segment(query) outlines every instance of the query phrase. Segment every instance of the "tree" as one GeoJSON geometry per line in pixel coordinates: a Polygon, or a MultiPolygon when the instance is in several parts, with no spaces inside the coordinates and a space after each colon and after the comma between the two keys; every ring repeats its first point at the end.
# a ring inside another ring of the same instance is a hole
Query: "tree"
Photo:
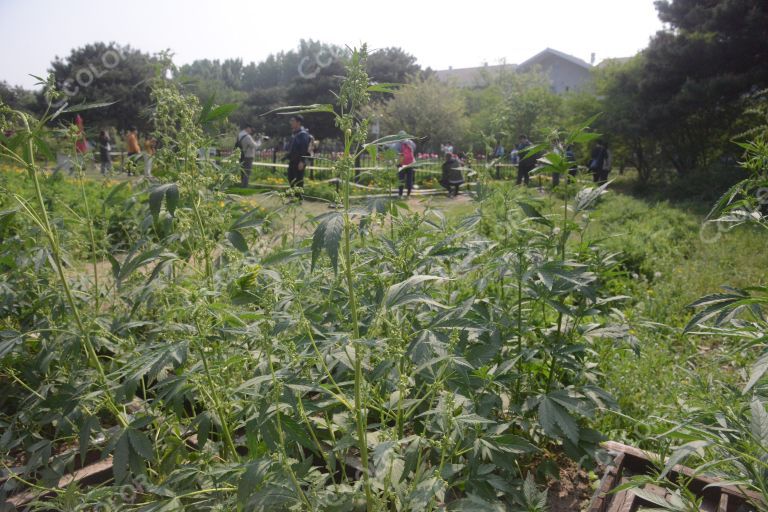
{"type": "Polygon", "coordinates": [[[107,44],[99,42],[72,50],[66,59],[56,58],[52,63],[49,72],[54,74],[57,87],[66,92],[68,104],[115,102],[108,107],[90,110],[85,116],[89,126],[110,125],[122,129],[134,124],[143,129],[148,129],[148,108],[150,104],[150,82],[155,75],[156,58],[127,46],[120,46],[114,43],[107,44]]]}
{"type": "Polygon", "coordinates": [[[501,86],[503,99],[492,121],[492,125],[496,132],[510,134],[515,141],[518,134],[526,134],[535,139],[543,137],[548,131],[559,126],[564,120],[562,109],[563,99],[551,91],[548,80],[545,75],[537,71],[531,74],[525,73],[510,74],[501,86]]]}
{"type": "MultiPolygon", "coordinates": [[[[311,40],[307,41],[302,40],[299,49],[299,61],[298,74],[292,79],[285,92],[285,100],[287,105],[333,104],[337,101],[333,91],[338,90],[342,77],[346,71],[346,64],[349,54],[347,50],[333,45],[329,45],[311,40]]],[[[325,114],[305,114],[305,125],[318,140],[338,137],[338,130],[332,117],[325,114]]],[[[287,135],[287,120],[281,115],[283,128],[281,132],[287,135]]]]}
{"type": "Polygon", "coordinates": [[[658,32],[645,51],[638,73],[637,101],[644,109],[647,125],[656,129],[663,153],[682,176],[695,169],[706,167],[731,147],[732,126],[741,116],[744,106],[743,101],[748,93],[768,86],[768,68],[764,65],[768,57],[768,40],[765,36],[765,28],[768,24],[768,4],[763,0],[664,0],[655,2],[660,18],[671,26],[670,30],[658,32]]]}
{"type": "Polygon", "coordinates": [[[406,83],[410,77],[418,77],[422,70],[421,66],[416,63],[417,59],[398,47],[389,47],[377,51],[373,53],[368,57],[367,66],[367,71],[371,80],[378,83],[406,83]]]}
{"type": "Polygon", "coordinates": [[[432,77],[424,79],[419,79],[401,88],[394,98],[385,104],[378,114],[381,118],[383,133],[395,133],[402,130],[419,138],[417,142],[422,150],[437,151],[441,143],[448,141],[456,142],[464,136],[468,126],[464,100],[459,90],[432,77]]]}
{"type": "Polygon", "coordinates": [[[6,81],[0,81],[0,101],[11,107],[12,109],[30,112],[35,112],[39,111],[38,102],[34,92],[25,89],[19,86],[12,87],[6,81]]]}
{"type": "Polygon", "coordinates": [[[648,182],[656,169],[661,166],[660,156],[661,148],[659,140],[661,134],[655,130],[650,117],[649,105],[641,101],[640,92],[642,85],[644,62],[645,57],[640,55],[625,63],[615,62],[603,67],[595,76],[597,90],[602,100],[600,104],[594,105],[589,109],[581,111],[586,119],[597,113],[604,112],[597,121],[595,127],[611,143],[615,161],[628,164],[637,169],[640,182],[644,184],[648,182]]]}

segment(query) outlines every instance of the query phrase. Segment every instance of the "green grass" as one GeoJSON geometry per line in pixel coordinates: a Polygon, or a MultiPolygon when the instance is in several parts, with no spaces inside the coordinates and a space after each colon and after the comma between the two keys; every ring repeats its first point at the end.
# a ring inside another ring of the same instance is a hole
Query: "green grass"
{"type": "MultiPolygon", "coordinates": [[[[756,355],[738,350],[729,339],[682,335],[682,329],[693,314],[686,306],[702,296],[719,291],[721,286],[743,287],[768,284],[768,254],[765,234],[754,227],[743,227],[724,233],[714,242],[700,236],[700,229],[705,220],[699,206],[638,198],[620,193],[609,193],[594,215],[588,231],[590,236],[603,239],[601,245],[617,253],[627,277],[619,282],[625,293],[634,297],[632,307],[624,312],[636,328],[636,334],[640,341],[640,353],[607,347],[602,352],[605,388],[616,397],[624,413],[647,423],[652,416],[682,419],[690,398],[687,394],[695,380],[705,382],[712,378],[735,382],[743,370],[756,355]]],[[[615,434],[637,440],[639,430],[622,420],[613,424],[627,430],[615,434]]]]}

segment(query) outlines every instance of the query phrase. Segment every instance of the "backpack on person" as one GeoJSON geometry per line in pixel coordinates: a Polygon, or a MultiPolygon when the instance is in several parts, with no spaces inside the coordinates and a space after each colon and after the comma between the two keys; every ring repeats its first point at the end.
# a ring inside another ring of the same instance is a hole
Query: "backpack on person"
{"type": "Polygon", "coordinates": [[[239,149],[240,149],[240,157],[239,159],[241,163],[244,159],[244,151],[242,147],[242,140],[248,135],[247,133],[237,138],[233,148],[233,151],[239,149]]]}
{"type": "Polygon", "coordinates": [[[400,162],[401,166],[407,166],[413,163],[415,159],[413,152],[413,148],[411,146],[407,141],[403,141],[401,145],[401,158],[400,162]]]}

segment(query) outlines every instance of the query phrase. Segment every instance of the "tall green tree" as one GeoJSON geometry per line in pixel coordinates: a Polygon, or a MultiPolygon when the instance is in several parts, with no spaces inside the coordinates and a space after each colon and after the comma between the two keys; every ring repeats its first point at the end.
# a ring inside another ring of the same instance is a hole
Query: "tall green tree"
{"type": "Polygon", "coordinates": [[[626,62],[614,62],[600,69],[595,77],[597,90],[601,100],[583,112],[585,119],[602,112],[594,127],[610,142],[614,155],[614,161],[634,167],[637,171],[641,183],[647,183],[663,164],[660,141],[665,135],[655,129],[648,104],[640,100],[643,83],[643,72],[646,56],[640,55],[626,62]]]}
{"type": "Polygon", "coordinates": [[[419,137],[418,144],[419,150],[434,151],[438,150],[441,143],[451,141],[455,143],[461,141],[465,136],[468,126],[466,114],[465,103],[460,90],[433,77],[419,79],[401,88],[394,98],[379,110],[378,115],[382,125],[382,133],[395,133],[401,130],[419,137]]]}
{"type": "Polygon", "coordinates": [[[135,124],[144,130],[149,127],[148,107],[150,106],[150,83],[156,72],[157,58],[127,46],[121,46],[115,43],[98,42],[74,49],[66,58],[56,58],[52,63],[49,72],[53,73],[58,88],[64,91],[68,104],[115,102],[106,108],[90,110],[84,115],[89,126],[100,125],[108,125],[123,129],[135,124]]]}
{"type": "Polygon", "coordinates": [[[0,81],[0,100],[14,110],[19,110],[29,112],[38,112],[38,102],[34,92],[26,89],[20,86],[12,86],[5,81],[0,81]]]}
{"type": "Polygon", "coordinates": [[[750,92],[768,86],[768,39],[765,35],[768,24],[768,3],[762,0],[662,0],[655,2],[660,19],[669,25],[669,29],[658,33],[644,52],[642,64],[638,70],[628,69],[627,73],[639,73],[637,101],[646,115],[647,126],[655,128],[664,155],[682,176],[698,168],[706,167],[731,147],[732,126],[742,114],[745,99],[750,92]]]}
{"type": "Polygon", "coordinates": [[[411,78],[416,78],[422,73],[422,69],[414,56],[397,47],[387,47],[374,52],[368,57],[367,64],[367,71],[372,81],[380,83],[405,83],[411,78]]]}

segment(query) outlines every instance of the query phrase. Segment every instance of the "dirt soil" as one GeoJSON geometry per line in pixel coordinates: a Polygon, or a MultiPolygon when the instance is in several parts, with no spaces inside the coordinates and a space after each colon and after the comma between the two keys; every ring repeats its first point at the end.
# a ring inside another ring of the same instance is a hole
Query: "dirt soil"
{"type": "Polygon", "coordinates": [[[587,509],[594,491],[590,483],[588,473],[574,462],[564,457],[557,461],[560,468],[558,481],[552,480],[549,486],[548,497],[549,512],[579,512],[587,509]]]}

